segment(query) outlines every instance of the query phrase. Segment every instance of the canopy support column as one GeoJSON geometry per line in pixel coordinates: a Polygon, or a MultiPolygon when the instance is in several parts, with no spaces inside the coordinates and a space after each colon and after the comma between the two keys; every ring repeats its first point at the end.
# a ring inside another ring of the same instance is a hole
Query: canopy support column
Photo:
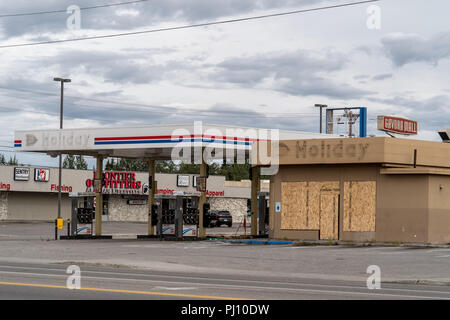
{"type": "MultiPolygon", "coordinates": [[[[206,231],[204,227],[204,212],[203,208],[205,203],[206,203],[206,190],[202,191],[199,200],[199,238],[205,238],[206,236],[206,231]]],[[[206,177],[207,173],[207,165],[202,155],[202,161],[200,167],[200,176],[202,177],[206,177]]]]}
{"type": "Polygon", "coordinates": [[[258,225],[258,217],[257,202],[258,194],[260,187],[260,178],[259,174],[260,168],[255,166],[251,168],[252,173],[251,186],[251,233],[252,237],[257,235],[258,225]]]}
{"type": "Polygon", "coordinates": [[[95,183],[96,193],[96,201],[95,224],[95,235],[97,236],[101,236],[102,234],[102,221],[103,201],[102,192],[103,186],[102,186],[103,164],[103,156],[99,155],[97,156],[96,171],[96,179],[95,183]]]}
{"type": "Polygon", "coordinates": [[[149,176],[149,183],[148,204],[148,235],[151,236],[155,234],[154,230],[154,226],[152,224],[152,207],[155,203],[155,196],[157,185],[157,183],[155,179],[155,160],[149,160],[149,166],[148,170],[149,176]]]}

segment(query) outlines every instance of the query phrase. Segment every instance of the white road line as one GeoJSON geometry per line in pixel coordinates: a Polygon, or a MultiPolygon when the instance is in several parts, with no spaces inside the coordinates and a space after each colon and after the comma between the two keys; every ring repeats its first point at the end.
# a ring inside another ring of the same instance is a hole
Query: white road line
{"type": "Polygon", "coordinates": [[[200,288],[194,287],[169,287],[157,286],[152,288],[154,290],[171,290],[175,291],[186,290],[197,290],[200,288]]]}
{"type": "Polygon", "coordinates": [[[428,250],[427,253],[437,252],[446,251],[450,251],[450,247],[449,249],[438,249],[428,250]]]}

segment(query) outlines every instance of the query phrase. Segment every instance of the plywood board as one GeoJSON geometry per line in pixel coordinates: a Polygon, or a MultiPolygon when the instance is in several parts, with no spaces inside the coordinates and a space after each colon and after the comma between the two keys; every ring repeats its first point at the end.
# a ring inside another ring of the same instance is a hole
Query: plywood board
{"type": "Polygon", "coordinates": [[[365,232],[375,232],[376,200],[376,181],[346,181],[344,184],[344,206],[343,229],[344,231],[365,232]]]}
{"type": "Polygon", "coordinates": [[[306,209],[307,193],[306,182],[282,182],[281,186],[282,188],[281,226],[281,229],[300,229],[304,228],[306,219],[306,209]]]}
{"type": "Polygon", "coordinates": [[[310,202],[309,200],[308,221],[308,227],[313,230],[318,230],[320,227],[320,195],[325,192],[335,194],[339,194],[340,190],[339,189],[339,181],[314,181],[309,183],[309,196],[310,202]]]}
{"type": "Polygon", "coordinates": [[[339,194],[339,181],[312,181],[308,182],[304,181],[299,182],[282,182],[281,185],[282,198],[281,221],[281,229],[302,230],[319,230],[320,226],[320,194],[324,192],[339,194]]]}
{"type": "Polygon", "coordinates": [[[329,239],[333,240],[338,239],[338,202],[338,195],[330,193],[324,193],[320,195],[320,239],[329,239]]]}

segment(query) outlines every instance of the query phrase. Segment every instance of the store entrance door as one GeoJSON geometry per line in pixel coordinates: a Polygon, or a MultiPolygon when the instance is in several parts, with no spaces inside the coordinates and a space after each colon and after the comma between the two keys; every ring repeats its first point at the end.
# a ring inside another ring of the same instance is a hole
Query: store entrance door
{"type": "Polygon", "coordinates": [[[337,194],[326,193],[320,195],[320,240],[337,240],[339,236],[339,195],[337,194]]]}

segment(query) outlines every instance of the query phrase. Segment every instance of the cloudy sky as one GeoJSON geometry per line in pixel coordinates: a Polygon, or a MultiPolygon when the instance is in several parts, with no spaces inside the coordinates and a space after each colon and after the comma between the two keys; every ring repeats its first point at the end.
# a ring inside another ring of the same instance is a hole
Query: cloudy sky
{"type": "MultiPolygon", "coordinates": [[[[59,84],[53,81],[54,76],[72,78],[65,91],[64,128],[185,123],[199,120],[214,123],[318,132],[319,124],[318,110],[313,105],[319,103],[335,107],[368,107],[369,134],[384,135],[376,130],[376,115],[399,115],[419,121],[419,139],[439,140],[436,130],[450,126],[450,24],[448,20],[449,0],[383,0],[376,3],[220,25],[115,38],[0,49],[0,152],[10,156],[14,130],[54,128],[59,127],[59,84]],[[372,4],[380,7],[381,29],[367,28],[367,22],[371,17],[367,10],[372,4]]],[[[65,12],[37,15],[3,17],[9,14],[64,10],[71,5],[83,7],[122,2],[105,0],[39,0],[0,0],[0,46],[163,28],[348,3],[357,0],[152,0],[134,4],[81,11],[81,29],[68,30],[67,19],[72,16],[65,12]]],[[[48,157],[16,153],[21,163],[41,165],[56,165],[56,160],[48,157]]],[[[341,125],[339,133],[344,133],[345,128],[341,125]]]]}

